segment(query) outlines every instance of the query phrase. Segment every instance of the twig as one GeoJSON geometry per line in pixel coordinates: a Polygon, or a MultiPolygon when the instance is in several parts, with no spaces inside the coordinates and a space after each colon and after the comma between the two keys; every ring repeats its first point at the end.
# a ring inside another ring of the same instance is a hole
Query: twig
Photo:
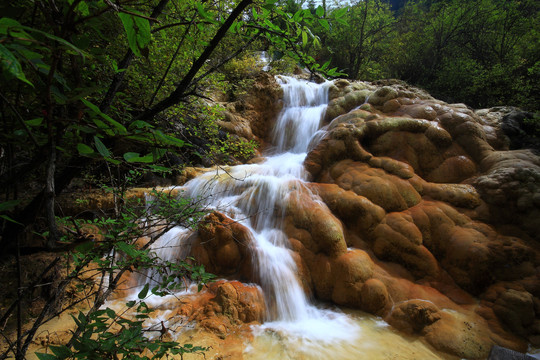
{"type": "Polygon", "coordinates": [[[124,9],[113,3],[109,0],[105,0],[105,1],[114,11],[119,12],[125,13],[133,16],[149,20],[150,21],[160,23],[158,19],[153,17],[150,17],[127,10],[124,9]]]}
{"type": "Polygon", "coordinates": [[[153,33],[158,32],[165,29],[177,26],[189,25],[194,24],[204,24],[209,25],[213,23],[206,21],[200,21],[196,22],[192,21],[182,21],[184,22],[180,22],[164,25],[159,27],[152,30],[151,32],[153,33]]]}
{"type": "MultiPolygon", "coordinates": [[[[182,36],[182,37],[178,43],[176,50],[171,59],[166,70],[161,78],[155,91],[152,96],[148,106],[151,107],[154,101],[154,100],[162,86],[175,60],[180,50],[189,31],[194,22],[194,20],[193,20],[187,25],[189,25],[185,30],[182,36]]],[[[160,29],[165,27],[160,27],[162,28],[157,28],[160,29]]]]}

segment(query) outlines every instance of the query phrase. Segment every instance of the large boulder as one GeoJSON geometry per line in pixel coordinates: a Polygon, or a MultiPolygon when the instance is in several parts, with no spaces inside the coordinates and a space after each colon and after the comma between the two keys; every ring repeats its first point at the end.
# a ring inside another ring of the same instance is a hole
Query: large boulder
{"type": "MultiPolygon", "coordinates": [[[[507,151],[511,141],[505,136],[502,118],[510,119],[511,111],[493,109],[474,112],[463,104],[447,104],[401,83],[392,81],[374,84],[338,80],[330,90],[331,101],[324,120],[328,123],[326,135],[312,147],[304,163],[314,183],[310,187],[327,205],[332,217],[341,221],[348,252],[330,256],[314,247],[312,234],[306,236],[302,246],[297,248],[307,267],[317,297],[386,317],[391,324],[404,331],[420,335],[436,348],[459,357],[485,358],[494,343],[521,351],[525,350],[525,341],[540,342],[540,298],[537,271],[540,261],[537,245],[532,238],[537,238],[540,218],[538,199],[540,176],[538,155],[529,150],[507,151]]],[[[297,224],[288,226],[290,237],[301,238],[297,224]]]]}
{"type": "Polygon", "coordinates": [[[208,272],[223,275],[237,275],[250,281],[253,277],[252,260],[250,249],[252,239],[249,229],[237,222],[218,212],[213,212],[205,217],[199,224],[198,229],[197,236],[193,243],[191,253],[195,260],[204,265],[208,272]]]}

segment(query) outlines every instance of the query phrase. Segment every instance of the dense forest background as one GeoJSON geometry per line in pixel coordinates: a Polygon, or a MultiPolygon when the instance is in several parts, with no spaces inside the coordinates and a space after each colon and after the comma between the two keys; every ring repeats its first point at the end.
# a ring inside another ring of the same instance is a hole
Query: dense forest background
{"type": "MultiPolygon", "coordinates": [[[[259,144],[222,131],[216,122],[224,117],[220,103],[239,99],[250,90],[263,66],[261,51],[270,56],[270,74],[291,73],[301,68],[328,78],[345,77],[364,80],[397,79],[425,88],[435,96],[449,102],[463,102],[475,108],[509,105],[535,112],[539,106],[540,48],[539,3],[534,0],[361,1],[239,0],[25,0],[0,3],[0,40],[0,245],[4,257],[16,256],[17,269],[12,304],[2,315],[3,324],[16,311],[18,335],[2,356],[13,353],[17,359],[23,359],[39,325],[52,316],[65,288],[79,277],[85,266],[94,261],[111,276],[109,291],[90,292],[94,304],[63,351],[83,351],[71,348],[90,320],[101,319],[98,310],[123,272],[138,266],[156,266],[148,252],[134,245],[145,230],[135,225],[148,216],[148,207],[125,201],[126,189],[151,177],[175,175],[188,165],[205,165],[243,162],[252,157],[259,144]],[[20,255],[42,250],[73,251],[74,268],[62,279],[30,329],[22,333],[23,318],[20,255]],[[101,188],[114,198],[114,208],[77,216],[62,216],[56,197],[68,188],[101,188]],[[89,224],[105,230],[104,240],[92,246],[82,228],[89,224]],[[129,255],[129,261],[118,265],[111,256],[115,251],[129,255]]],[[[153,214],[168,226],[189,225],[203,215],[193,202],[175,202],[156,193],[162,204],[153,214]]],[[[194,274],[197,281],[209,278],[204,269],[184,267],[177,272],[194,274]]],[[[140,328],[131,323],[140,341],[145,341],[140,328]]],[[[173,345],[160,348],[164,355],[173,345]]]]}
{"type": "Polygon", "coordinates": [[[538,3],[534,1],[462,1],[458,0],[438,1],[369,0],[354,2],[348,7],[330,7],[328,12],[330,17],[332,13],[347,10],[344,19],[347,23],[335,22],[329,30],[318,28],[315,33],[322,38],[323,48],[316,53],[319,59],[332,59],[332,64],[337,66],[353,78],[368,80],[387,78],[397,78],[425,88],[435,96],[449,102],[463,102],[475,108],[503,105],[513,105],[533,110],[538,108],[539,98],[539,32],[538,3]]]}

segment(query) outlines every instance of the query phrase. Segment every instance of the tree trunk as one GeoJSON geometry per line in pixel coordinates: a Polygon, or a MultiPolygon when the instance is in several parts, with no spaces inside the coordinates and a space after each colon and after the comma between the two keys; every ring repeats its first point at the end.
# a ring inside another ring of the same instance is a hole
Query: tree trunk
{"type": "Polygon", "coordinates": [[[218,30],[207,46],[197,60],[193,64],[188,72],[180,82],[172,94],[154,106],[137,117],[137,119],[149,119],[166,109],[180,102],[193,84],[193,79],[209,58],[215,49],[226,34],[234,22],[250,4],[252,4],[253,0],[243,0],[236,6],[229,16],[218,30]]]}

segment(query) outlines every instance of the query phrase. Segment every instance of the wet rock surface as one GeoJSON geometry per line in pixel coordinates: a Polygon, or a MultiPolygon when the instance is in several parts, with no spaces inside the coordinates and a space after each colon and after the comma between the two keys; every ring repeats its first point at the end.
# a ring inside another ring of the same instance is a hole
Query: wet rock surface
{"type": "Polygon", "coordinates": [[[540,206],[537,200],[540,183],[540,158],[532,150],[511,150],[513,141],[507,138],[509,120],[522,117],[514,110],[505,111],[489,110],[474,112],[462,104],[448,104],[434,99],[419,90],[404,89],[402,85],[388,85],[374,89],[372,84],[354,84],[339,80],[333,89],[326,118],[328,133],[307,156],[305,163],[314,183],[312,187],[342,224],[347,245],[362,250],[350,250],[338,259],[310,253],[317,244],[299,249],[311,272],[316,296],[344,305],[356,307],[384,317],[390,324],[403,331],[421,335],[433,346],[442,351],[464,358],[485,358],[494,343],[521,351],[525,351],[527,342],[536,343],[538,336],[536,326],[539,322],[538,233],[540,226],[540,206]]]}

